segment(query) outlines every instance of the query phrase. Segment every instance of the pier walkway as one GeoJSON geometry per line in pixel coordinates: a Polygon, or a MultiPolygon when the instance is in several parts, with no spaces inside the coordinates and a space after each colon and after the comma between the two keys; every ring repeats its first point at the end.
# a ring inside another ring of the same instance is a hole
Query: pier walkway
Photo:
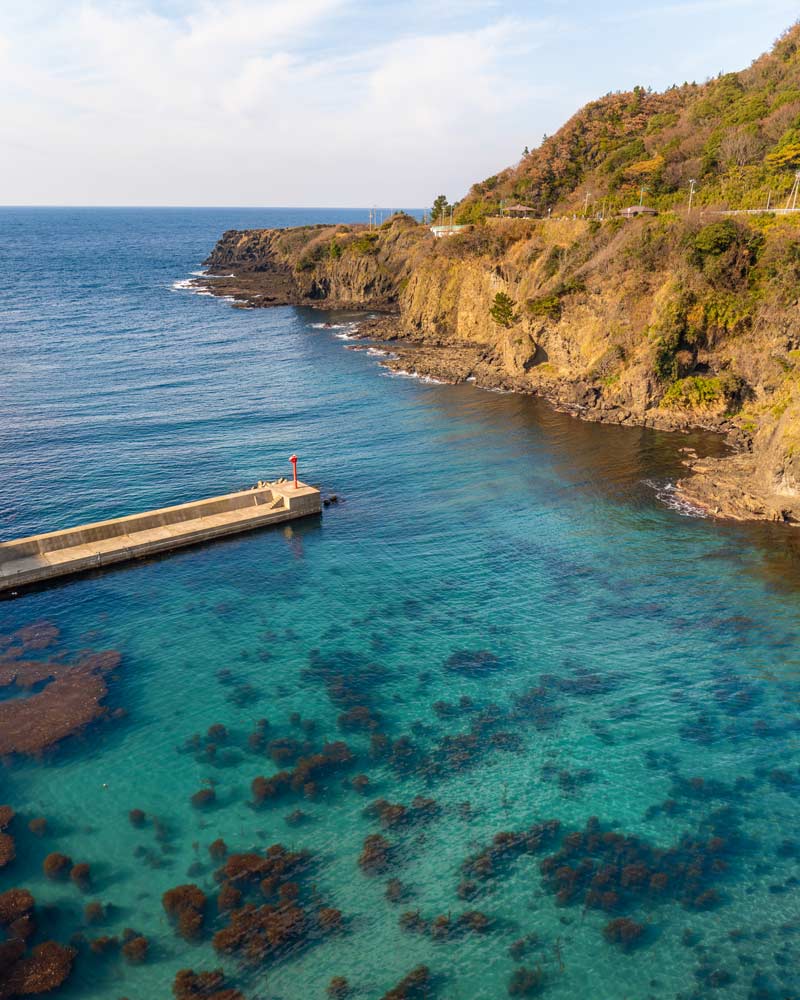
{"type": "Polygon", "coordinates": [[[321,512],[321,497],[318,489],[299,482],[296,489],[292,483],[263,483],[256,488],[119,518],[0,543],[0,592],[61,576],[78,573],[118,562],[130,560],[321,512]]]}

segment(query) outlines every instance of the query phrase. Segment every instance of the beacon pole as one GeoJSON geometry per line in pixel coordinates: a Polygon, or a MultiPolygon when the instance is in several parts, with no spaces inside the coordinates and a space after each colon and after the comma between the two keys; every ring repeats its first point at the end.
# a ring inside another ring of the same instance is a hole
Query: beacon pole
{"type": "Polygon", "coordinates": [[[297,464],[298,458],[294,453],[290,458],[290,462],[292,463],[293,467],[293,472],[294,488],[297,489],[298,488],[297,469],[297,464]]]}

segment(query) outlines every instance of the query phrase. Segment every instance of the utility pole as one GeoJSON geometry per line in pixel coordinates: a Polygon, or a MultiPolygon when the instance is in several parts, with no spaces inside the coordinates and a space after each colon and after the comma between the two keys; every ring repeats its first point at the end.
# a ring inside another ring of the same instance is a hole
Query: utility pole
{"type": "Polygon", "coordinates": [[[690,190],[688,212],[687,214],[691,214],[694,195],[696,190],[697,182],[695,179],[690,179],[690,190]]]}
{"type": "Polygon", "coordinates": [[[601,216],[601,220],[604,221],[606,216],[607,197],[603,202],[601,216]]]}
{"type": "Polygon", "coordinates": [[[768,211],[770,210],[771,202],[771,197],[772,193],[770,189],[768,196],[768,199],[766,209],[768,211]]]}
{"type": "Polygon", "coordinates": [[[589,200],[591,196],[591,192],[588,190],[585,197],[584,210],[583,216],[586,217],[588,210],[588,206],[589,200]]]}
{"type": "Polygon", "coordinates": [[[640,200],[639,205],[641,206],[643,205],[643,201],[644,195],[647,190],[646,186],[642,186],[640,192],[640,200]]]}
{"type": "Polygon", "coordinates": [[[800,190],[800,171],[797,171],[795,175],[795,179],[787,201],[786,210],[796,210],[798,195],[798,190],[800,190]]]}

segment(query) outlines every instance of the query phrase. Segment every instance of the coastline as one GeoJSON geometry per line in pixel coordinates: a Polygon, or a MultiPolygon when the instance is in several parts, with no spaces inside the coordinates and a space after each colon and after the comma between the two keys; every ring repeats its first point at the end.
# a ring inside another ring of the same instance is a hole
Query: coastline
{"type": "Polygon", "coordinates": [[[583,421],[622,426],[640,426],[678,434],[701,430],[722,436],[730,451],[723,457],[700,456],[692,449],[684,449],[687,474],[675,483],[675,494],[680,500],[715,519],[737,521],[764,521],[800,527],[800,511],[758,486],[757,463],[747,441],[733,424],[718,420],[697,421],[697,413],[653,411],[642,414],[607,402],[591,383],[578,379],[573,381],[516,376],[504,371],[496,350],[490,345],[460,341],[436,340],[424,336],[412,337],[402,328],[400,311],[378,305],[323,299],[310,301],[298,294],[287,269],[276,268],[256,273],[209,274],[192,279],[192,286],[208,294],[228,300],[234,308],[248,309],[297,304],[327,312],[338,308],[380,315],[362,320],[347,339],[393,344],[391,354],[378,364],[392,373],[405,374],[446,384],[469,382],[484,390],[532,395],[545,399],[555,409],[583,421]]]}

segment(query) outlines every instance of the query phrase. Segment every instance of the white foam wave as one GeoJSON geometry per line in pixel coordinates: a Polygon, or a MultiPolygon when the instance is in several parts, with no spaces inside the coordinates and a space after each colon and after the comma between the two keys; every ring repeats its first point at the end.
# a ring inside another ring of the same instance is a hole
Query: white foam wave
{"type": "Polygon", "coordinates": [[[681,516],[693,518],[708,518],[706,511],[688,501],[679,494],[673,482],[660,483],[647,479],[642,482],[654,491],[658,501],[681,516]]]}
{"type": "Polygon", "coordinates": [[[438,379],[429,375],[425,375],[400,369],[384,369],[383,375],[389,377],[399,377],[413,379],[427,384],[444,385],[450,384],[446,380],[438,379]]]}

